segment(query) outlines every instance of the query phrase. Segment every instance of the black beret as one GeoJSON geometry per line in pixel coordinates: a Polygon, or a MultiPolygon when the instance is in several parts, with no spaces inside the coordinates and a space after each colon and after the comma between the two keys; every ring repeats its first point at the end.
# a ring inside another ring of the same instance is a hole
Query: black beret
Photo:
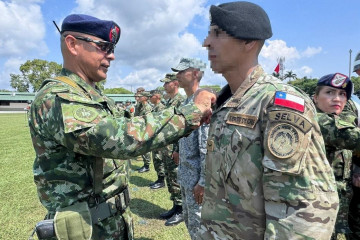
{"type": "Polygon", "coordinates": [[[353,84],[351,80],[345,75],[340,73],[336,73],[332,74],[329,74],[322,77],[318,80],[317,86],[329,86],[335,88],[341,89],[345,89],[347,95],[347,99],[350,99],[352,94],[353,88],[353,84]]]}
{"type": "Polygon", "coordinates": [[[80,14],[72,14],[67,16],[62,23],[61,29],[61,33],[68,31],[78,32],[87,34],[95,36],[100,38],[106,41],[116,44],[119,40],[121,31],[119,26],[115,22],[106,20],[101,20],[97,18],[88,15],[80,14]]]}
{"type": "Polygon", "coordinates": [[[242,1],[232,2],[221,4],[217,6],[212,5],[210,8],[211,25],[217,25],[223,30],[230,35],[236,38],[241,39],[258,40],[262,39],[264,40],[270,38],[272,35],[272,31],[270,21],[265,11],[259,6],[253,3],[242,1]]]}

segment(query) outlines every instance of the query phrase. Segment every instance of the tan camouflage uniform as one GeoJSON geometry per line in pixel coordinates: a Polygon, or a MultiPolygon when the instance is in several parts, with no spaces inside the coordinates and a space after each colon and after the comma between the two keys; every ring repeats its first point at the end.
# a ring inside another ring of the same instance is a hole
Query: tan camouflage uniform
{"type": "Polygon", "coordinates": [[[330,239],[334,226],[338,209],[339,200],[337,195],[335,179],[330,166],[326,158],[324,144],[319,126],[316,121],[316,113],[314,105],[310,99],[293,88],[284,84],[274,77],[265,73],[258,65],[232,96],[228,85],[223,88],[218,98],[211,120],[207,148],[205,190],[204,201],[201,214],[201,226],[198,233],[198,238],[206,240],[213,239],[245,240],[276,239],[284,240],[291,239],[330,239]],[[276,91],[281,91],[304,99],[305,108],[303,112],[273,104],[276,91]]]}
{"type": "MultiPolygon", "coordinates": [[[[184,135],[189,133],[191,127],[199,124],[200,112],[195,106],[188,106],[177,109],[170,108],[156,115],[150,113],[143,117],[137,117],[129,119],[123,117],[119,118],[114,102],[107,97],[98,89],[94,89],[78,76],[63,68],[61,75],[70,78],[77,88],[56,80],[46,80],[36,96],[31,108],[29,123],[32,140],[36,155],[33,167],[34,178],[40,201],[48,211],[48,218],[53,218],[56,211],[62,208],[84,201],[91,207],[95,206],[93,183],[94,174],[93,163],[104,160],[103,169],[102,190],[98,197],[99,204],[124,190],[128,186],[127,162],[117,159],[127,159],[164,146],[184,135]]],[[[98,240],[133,239],[132,220],[128,207],[124,213],[118,212],[112,216],[94,225],[92,238],[98,240]]]]}

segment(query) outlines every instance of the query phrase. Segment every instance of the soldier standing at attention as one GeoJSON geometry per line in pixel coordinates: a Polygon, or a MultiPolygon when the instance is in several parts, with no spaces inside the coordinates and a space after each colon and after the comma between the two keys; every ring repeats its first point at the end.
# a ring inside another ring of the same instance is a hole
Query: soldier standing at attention
{"type": "MultiPolygon", "coordinates": [[[[205,169],[206,143],[208,136],[209,125],[202,125],[201,127],[194,131],[188,136],[184,137],[179,140],[179,147],[178,178],[178,182],[181,188],[183,214],[184,220],[191,238],[191,239],[195,239],[197,230],[200,226],[200,215],[205,183],[205,169]]],[[[187,97],[182,105],[190,104],[193,100],[195,91],[199,88],[200,81],[203,77],[206,66],[207,65],[200,60],[191,58],[182,58],[177,66],[171,69],[178,74],[176,75],[180,86],[185,90],[187,97]]]]}
{"type": "Polygon", "coordinates": [[[115,59],[114,48],[120,37],[120,27],[113,21],[101,20],[91,16],[80,14],[73,14],[66,17],[62,23],[60,40],[63,59],[63,68],[59,77],[45,80],[37,94],[30,110],[29,123],[32,140],[36,155],[33,167],[34,180],[37,187],[38,197],[48,212],[45,219],[52,219],[56,235],[51,239],[67,239],[71,240],[94,239],[98,240],[121,239],[133,239],[133,228],[129,205],[128,177],[126,173],[126,161],[118,160],[133,157],[164,146],[179,139],[201,125],[201,119],[205,120],[209,119],[211,101],[215,100],[215,95],[205,91],[199,92],[195,99],[195,105],[188,105],[177,109],[169,108],[155,115],[150,113],[145,116],[129,119],[121,117],[113,101],[104,95],[95,83],[106,79],[110,63],[115,59]]]}
{"type": "MultiPolygon", "coordinates": [[[[150,93],[147,91],[142,91],[138,93],[137,92],[138,102],[138,110],[136,111],[135,116],[143,116],[152,111],[152,108],[148,102],[147,103],[149,96],[150,98],[150,93]]],[[[140,168],[138,170],[139,174],[140,173],[148,172],[150,169],[151,157],[151,152],[148,152],[142,155],[144,165],[140,168]]]]}
{"type": "MultiPolygon", "coordinates": [[[[163,149],[158,149],[152,152],[154,166],[155,170],[157,173],[157,180],[149,185],[151,189],[157,189],[165,187],[165,174],[163,158],[164,158],[163,153],[162,154],[163,149]]],[[[150,101],[154,106],[152,112],[159,112],[165,109],[165,105],[161,103],[161,91],[159,90],[151,90],[150,92],[151,98],[150,96],[150,101]]]]}
{"type": "MultiPolygon", "coordinates": [[[[180,186],[177,181],[177,175],[178,165],[174,161],[174,159],[178,159],[178,154],[173,156],[173,152],[178,153],[178,142],[169,145],[163,150],[164,156],[164,164],[166,179],[168,190],[170,194],[170,198],[173,202],[173,207],[168,211],[159,215],[163,219],[168,219],[165,223],[166,226],[170,226],[175,225],[183,221],[182,208],[182,202],[181,195],[180,186]]],[[[182,95],[178,92],[179,84],[175,74],[171,73],[170,74],[166,74],[165,78],[159,81],[164,83],[164,88],[169,97],[166,103],[166,108],[173,107],[179,107],[184,99],[182,95]]]]}
{"type": "Polygon", "coordinates": [[[239,1],[210,6],[211,25],[208,35],[202,45],[207,48],[212,70],[223,75],[228,84],[219,92],[211,120],[207,145],[205,190],[201,216],[201,225],[198,235],[199,239],[250,239],[254,240],[273,239],[307,239],[326,240],[330,239],[335,223],[339,203],[334,176],[325,154],[324,143],[316,117],[315,106],[309,97],[265,72],[258,63],[258,57],[265,40],[272,36],[270,21],[265,11],[258,5],[247,2],[239,1]]]}

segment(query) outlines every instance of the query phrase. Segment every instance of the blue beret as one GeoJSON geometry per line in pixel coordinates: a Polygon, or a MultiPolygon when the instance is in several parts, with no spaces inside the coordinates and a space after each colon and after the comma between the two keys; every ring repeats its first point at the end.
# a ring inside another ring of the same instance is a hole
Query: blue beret
{"type": "Polygon", "coordinates": [[[260,40],[264,40],[270,38],[272,35],[272,31],[270,21],[265,11],[259,6],[253,3],[242,1],[232,2],[221,4],[217,6],[212,5],[210,8],[211,25],[217,25],[228,34],[234,37],[239,39],[260,40]]]}
{"type": "Polygon", "coordinates": [[[63,22],[61,28],[61,33],[68,31],[78,32],[87,34],[95,36],[100,38],[105,41],[111,42],[115,44],[119,41],[121,31],[119,26],[115,22],[106,20],[101,20],[97,18],[88,15],[80,14],[73,14],[66,17],[63,22]]]}
{"type": "Polygon", "coordinates": [[[322,77],[318,80],[317,86],[328,86],[339,89],[345,89],[347,95],[347,99],[350,99],[353,91],[353,84],[351,80],[345,75],[340,73],[336,73],[332,74],[329,74],[322,77]]]}

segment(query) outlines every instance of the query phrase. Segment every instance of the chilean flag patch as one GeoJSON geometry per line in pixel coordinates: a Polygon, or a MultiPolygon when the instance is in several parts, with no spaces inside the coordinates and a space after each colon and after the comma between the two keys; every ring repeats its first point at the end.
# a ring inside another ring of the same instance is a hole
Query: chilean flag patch
{"type": "Polygon", "coordinates": [[[285,107],[297,110],[297,111],[304,112],[305,107],[304,99],[300,97],[287,93],[279,91],[277,91],[275,96],[274,105],[282,106],[285,107]]]}

